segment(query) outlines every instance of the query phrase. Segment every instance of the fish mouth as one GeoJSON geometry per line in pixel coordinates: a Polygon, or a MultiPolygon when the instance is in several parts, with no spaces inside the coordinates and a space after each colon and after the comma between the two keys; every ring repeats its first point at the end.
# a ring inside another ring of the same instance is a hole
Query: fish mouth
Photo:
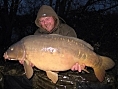
{"type": "Polygon", "coordinates": [[[20,64],[23,64],[25,59],[25,50],[24,53],[22,57],[23,58],[18,59],[17,57],[15,58],[13,58],[9,57],[7,52],[5,52],[3,56],[6,62],[6,60],[14,60],[16,61],[19,60],[20,64]]]}
{"type": "Polygon", "coordinates": [[[13,59],[8,56],[7,52],[5,52],[3,56],[6,61],[6,59],[11,60],[15,60],[17,59],[13,59]]]}
{"type": "Polygon", "coordinates": [[[7,54],[7,52],[5,52],[3,56],[5,60],[8,59],[10,59],[7,54]]]}

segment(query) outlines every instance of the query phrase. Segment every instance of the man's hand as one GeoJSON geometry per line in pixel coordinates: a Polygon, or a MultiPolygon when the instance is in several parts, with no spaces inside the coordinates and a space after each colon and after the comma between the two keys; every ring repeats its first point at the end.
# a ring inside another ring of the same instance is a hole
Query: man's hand
{"type": "MultiPolygon", "coordinates": [[[[24,60],[20,60],[19,62],[20,64],[24,64],[24,60]]],[[[35,67],[34,66],[31,62],[30,65],[31,67],[35,67]]]]}
{"type": "Polygon", "coordinates": [[[82,72],[80,71],[85,70],[85,64],[79,65],[77,62],[71,69],[72,71],[76,71],[77,70],[78,72],[82,72]]]}

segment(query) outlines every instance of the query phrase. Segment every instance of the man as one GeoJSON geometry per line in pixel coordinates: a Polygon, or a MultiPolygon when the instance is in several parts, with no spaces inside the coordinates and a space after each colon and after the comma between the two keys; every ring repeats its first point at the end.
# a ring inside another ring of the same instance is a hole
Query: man
{"type": "MultiPolygon", "coordinates": [[[[63,19],[56,14],[56,13],[52,8],[52,7],[46,5],[42,5],[38,12],[35,22],[35,23],[38,28],[35,32],[34,34],[36,35],[45,34],[58,34],[66,36],[75,37],[77,37],[77,35],[73,28],[67,25],[63,19]]],[[[40,82],[41,78],[41,74],[42,75],[41,71],[36,69],[36,67],[35,69],[34,67],[35,73],[32,79],[33,81],[33,89],[36,89],[38,89],[40,85],[37,81],[39,80],[40,82]],[[36,86],[38,87],[36,88],[36,87],[36,86]],[[36,72],[37,71],[39,72],[36,72]]],[[[71,70],[75,71],[73,70],[78,70],[78,72],[82,72],[80,71],[86,66],[84,65],[79,66],[77,62],[71,69],[71,70]]]]}
{"type": "MultiPolygon", "coordinates": [[[[36,35],[37,34],[58,34],[66,36],[77,37],[77,35],[73,28],[67,25],[63,19],[56,14],[56,13],[52,8],[52,7],[46,5],[42,5],[38,12],[35,22],[36,26],[39,27],[35,32],[34,34],[36,35]]],[[[84,65],[80,67],[80,64],[79,66],[77,62],[71,69],[72,70],[79,70],[77,71],[81,72],[81,69],[85,67],[84,65]]]]}
{"type": "Polygon", "coordinates": [[[58,34],[68,36],[77,37],[76,33],[75,33],[74,29],[67,25],[63,19],[57,16],[57,15],[53,9],[49,6],[45,5],[44,5],[39,9],[36,20],[35,21],[36,26],[40,27],[39,28],[34,34],[58,34]]]}

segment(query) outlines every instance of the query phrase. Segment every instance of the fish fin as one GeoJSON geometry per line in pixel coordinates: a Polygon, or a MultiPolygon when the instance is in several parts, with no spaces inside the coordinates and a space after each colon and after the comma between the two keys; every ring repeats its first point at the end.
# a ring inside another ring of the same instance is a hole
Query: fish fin
{"type": "MultiPolygon", "coordinates": [[[[81,39],[73,37],[67,37],[73,39],[74,40],[80,42],[78,43],[82,42],[80,43],[88,47],[89,49],[94,50],[94,48],[87,42],[81,39]]],[[[48,34],[51,35],[55,35],[63,37],[65,37],[67,36],[63,36],[59,34],[48,34]]]]}
{"type": "Polygon", "coordinates": [[[23,63],[25,72],[27,78],[30,79],[33,75],[33,68],[32,68],[30,64],[29,66],[29,61],[24,61],[24,65],[23,63]]]}
{"type": "Polygon", "coordinates": [[[93,68],[94,70],[94,72],[98,80],[101,82],[104,80],[105,76],[105,72],[104,68],[100,66],[101,67],[93,68]]]}
{"type": "Polygon", "coordinates": [[[101,62],[99,66],[93,68],[96,76],[101,83],[104,79],[105,75],[105,70],[111,69],[115,64],[113,60],[108,57],[103,56],[99,56],[101,60],[101,62]]]}
{"type": "Polygon", "coordinates": [[[73,37],[69,37],[69,38],[73,38],[72,39],[77,41],[83,45],[84,45],[90,49],[93,50],[95,49],[91,46],[92,45],[87,42],[81,39],[73,37]]]}
{"type": "Polygon", "coordinates": [[[46,71],[46,73],[49,79],[51,79],[53,83],[56,83],[58,79],[58,74],[55,72],[50,71],[46,71]]]}
{"type": "Polygon", "coordinates": [[[113,60],[111,58],[103,56],[100,56],[102,60],[102,68],[103,66],[105,70],[111,69],[115,64],[113,60]]]}

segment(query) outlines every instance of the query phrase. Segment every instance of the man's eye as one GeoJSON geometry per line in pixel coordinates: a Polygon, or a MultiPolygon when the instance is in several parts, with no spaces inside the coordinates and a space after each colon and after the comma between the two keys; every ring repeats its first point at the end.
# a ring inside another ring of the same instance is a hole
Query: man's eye
{"type": "Polygon", "coordinates": [[[38,22],[43,23],[45,21],[40,21],[38,22]]]}
{"type": "Polygon", "coordinates": [[[51,18],[46,18],[46,20],[49,20],[51,18]]]}

